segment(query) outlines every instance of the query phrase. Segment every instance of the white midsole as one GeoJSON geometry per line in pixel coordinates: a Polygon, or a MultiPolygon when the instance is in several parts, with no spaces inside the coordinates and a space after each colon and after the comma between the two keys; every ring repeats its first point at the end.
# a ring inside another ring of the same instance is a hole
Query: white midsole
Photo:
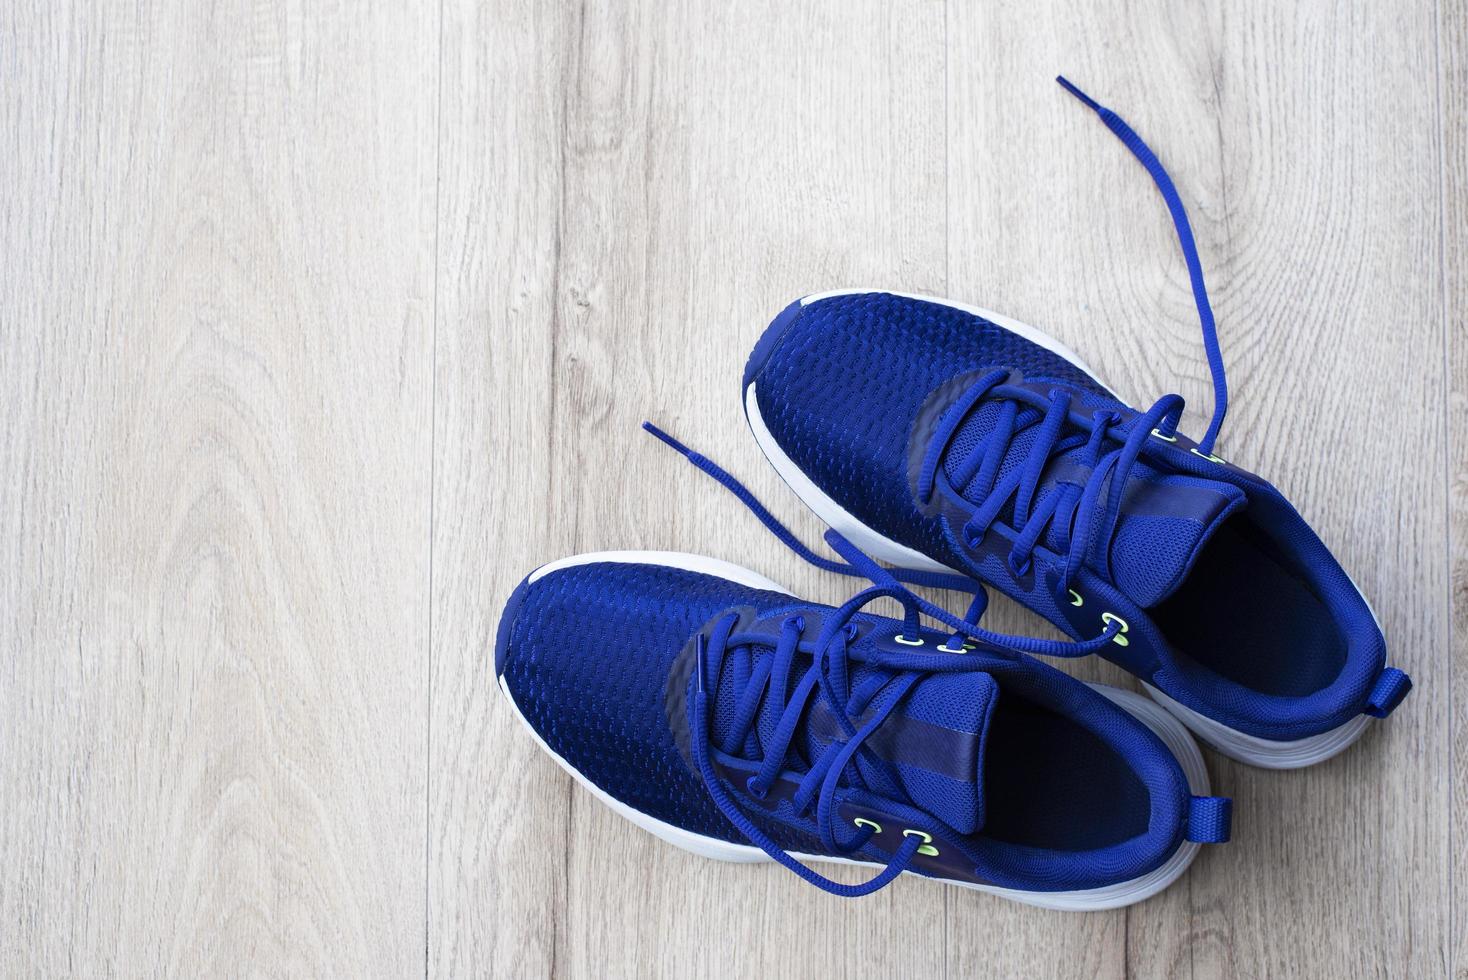
{"type": "MultiPolygon", "coordinates": [[[[1371,718],[1361,715],[1332,730],[1301,740],[1284,742],[1260,738],[1232,728],[1184,706],[1144,682],[1143,688],[1208,744],[1230,758],[1264,768],[1298,768],[1326,760],[1344,750],[1363,734],[1371,718]]],[[[822,491],[784,452],[766,426],[759,411],[754,381],[745,389],[745,411],[751,431],[766,458],[796,495],[821,519],[874,558],[905,569],[949,572],[964,575],[871,529],[822,491]]],[[[941,298],[870,288],[850,288],[804,296],[802,304],[835,296],[881,292],[950,307],[989,320],[1064,358],[1106,390],[1110,391],[1075,352],[1044,332],[991,311],[941,298]]],[[[1364,595],[1352,581],[1380,629],[1380,622],[1364,595]]]]}
{"type": "Polygon", "coordinates": [[[1150,696],[1180,719],[1201,738],[1215,749],[1228,757],[1247,764],[1268,769],[1293,769],[1307,767],[1335,756],[1359,739],[1374,719],[1364,714],[1358,715],[1342,725],[1317,735],[1290,741],[1270,740],[1239,731],[1183,705],[1146,682],[1141,683],[1150,696]]]}
{"type": "MultiPolygon", "coordinates": [[[[1186,871],[1201,845],[1184,841],[1162,866],[1137,878],[1101,888],[1060,892],[1036,892],[941,879],[937,880],[1040,907],[1069,911],[1091,911],[1116,908],[1137,903],[1165,889],[1186,871]]],[[[526,718],[501,675],[499,685],[514,714],[539,745],[555,762],[595,797],[619,815],[670,844],[700,856],[724,861],[749,863],[771,860],[762,849],[696,834],[636,810],[603,791],[546,744],[526,718]]],[[[1193,795],[1209,795],[1209,779],[1203,759],[1188,731],[1157,705],[1132,692],[1095,684],[1090,686],[1144,723],[1160,738],[1182,767],[1193,795]]],[[[530,582],[553,570],[597,562],[651,563],[719,576],[750,587],[790,593],[760,574],[725,561],[681,553],[628,551],[578,555],[543,566],[530,576],[530,582]]],[[[879,868],[878,864],[829,856],[795,853],[793,857],[804,862],[834,863],[879,868]]]]}

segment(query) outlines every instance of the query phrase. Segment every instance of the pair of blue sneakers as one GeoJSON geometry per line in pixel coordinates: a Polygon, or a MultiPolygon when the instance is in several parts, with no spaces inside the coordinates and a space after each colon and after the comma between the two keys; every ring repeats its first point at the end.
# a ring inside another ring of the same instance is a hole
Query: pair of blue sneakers
{"type": "Polygon", "coordinates": [[[866,895],[907,871],[1055,909],[1104,909],[1141,901],[1180,877],[1201,845],[1229,839],[1231,801],[1213,795],[1193,734],[1231,758],[1274,769],[1310,765],[1339,753],[1407,695],[1410,679],[1385,663],[1385,640],[1369,605],[1314,532],[1273,486],[1213,453],[1227,404],[1225,374],[1191,230],[1175,188],[1155,156],[1123,120],[1060,79],[1122,139],[1153,177],[1172,214],[1193,284],[1216,395],[1212,424],[1198,442],[1177,431],[1183,400],[1168,394],[1142,412],[1123,403],[1068,348],[1032,327],[953,301],[862,289],[809,295],[780,312],[756,345],[743,377],[744,414],[760,448],[794,492],[832,528],[825,537],[840,560],[810,552],[728,473],[653,426],[649,429],[740,498],[785,543],[813,564],[872,583],[838,608],[803,601],[757,573],[713,559],[675,553],[617,552],[576,556],[538,568],[513,591],[500,621],[494,669],[506,699],[542,747],[591,792],[632,822],[689,851],[729,861],[776,860],[827,892],[866,895]],[[1060,641],[994,634],[979,626],[990,586],[1042,615],[1073,639],[1060,641]],[[1139,677],[1148,696],[1081,682],[1033,657],[1102,655],[1139,677]],[[860,863],[881,869],[861,885],[839,884],[808,867],[810,861],[860,863]],[[972,594],[962,618],[916,595],[913,584],[972,594]],[[883,596],[902,604],[901,620],[864,611],[883,596]]]}

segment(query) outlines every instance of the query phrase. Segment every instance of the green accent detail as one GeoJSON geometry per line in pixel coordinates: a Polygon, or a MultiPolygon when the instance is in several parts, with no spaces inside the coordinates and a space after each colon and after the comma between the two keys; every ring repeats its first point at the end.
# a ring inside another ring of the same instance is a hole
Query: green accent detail
{"type": "Polygon", "coordinates": [[[1212,462],[1221,464],[1226,462],[1223,458],[1207,453],[1202,452],[1196,448],[1189,449],[1191,453],[1212,462]]]}
{"type": "Polygon", "coordinates": [[[909,828],[903,830],[903,837],[919,837],[924,843],[916,851],[917,854],[927,856],[939,856],[939,850],[931,845],[932,837],[925,832],[909,828]]]}
{"type": "Polygon", "coordinates": [[[1104,612],[1101,617],[1103,624],[1114,621],[1120,624],[1121,630],[1112,639],[1116,644],[1124,647],[1129,645],[1129,641],[1124,635],[1129,629],[1129,625],[1125,620],[1111,612],[1104,612]]]}

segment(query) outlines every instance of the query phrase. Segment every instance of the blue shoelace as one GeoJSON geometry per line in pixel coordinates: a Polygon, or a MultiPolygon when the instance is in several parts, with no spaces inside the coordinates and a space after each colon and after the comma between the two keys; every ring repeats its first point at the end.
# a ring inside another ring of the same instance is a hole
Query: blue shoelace
{"type": "MultiPolygon", "coordinates": [[[[904,607],[904,635],[916,637],[923,601],[833,530],[826,533],[826,541],[854,565],[871,571],[872,584],[825,617],[815,641],[802,640],[807,625],[799,614],[785,618],[774,652],[755,661],[752,650],[770,645],[765,635],[734,632],[740,617],[732,612],[714,624],[707,639],[699,636],[691,726],[693,758],[711,799],[741,834],[775,860],[815,886],[840,897],[858,897],[879,890],[908,868],[927,838],[910,832],[879,874],[862,884],[848,885],[827,878],[795,859],[756,825],[730,793],[714,764],[714,751],[748,763],[742,752],[761,712],[774,728],[764,743],[758,769],[746,780],[745,791],[762,801],[787,767],[792,745],[818,691],[842,731],[802,772],[790,802],[795,816],[807,816],[814,807],[818,835],[829,854],[855,855],[867,845],[875,830],[862,824],[845,840],[837,831],[846,825],[839,817],[842,791],[872,788],[853,761],[860,751],[879,792],[893,798],[905,798],[893,766],[863,749],[866,741],[926,674],[983,671],[992,661],[971,656],[956,640],[948,640],[936,655],[851,649],[853,616],[875,598],[896,598],[904,607]],[[737,686],[732,725],[715,748],[710,730],[709,701],[716,696],[727,656],[734,658],[730,682],[737,686]],[[791,677],[797,653],[812,657],[812,662],[791,690],[791,677]],[[877,668],[856,685],[851,684],[853,662],[877,668]]],[[[958,637],[982,638],[985,632],[942,612],[958,637]]]]}
{"type": "Polygon", "coordinates": [[[1144,167],[1152,178],[1168,208],[1188,270],[1214,390],[1214,410],[1208,429],[1199,444],[1201,452],[1211,454],[1227,411],[1228,401],[1226,374],[1212,310],[1191,226],[1183,203],[1170,177],[1156,155],[1130,126],[1114,112],[1098,103],[1063,76],[1057,76],[1056,81],[1071,94],[1096,113],[1144,167]]]}
{"type": "MultiPolygon", "coordinates": [[[[1148,411],[1123,424],[1120,414],[1106,410],[1085,414],[1071,410],[1072,393],[1058,388],[1045,395],[1007,382],[1009,374],[1001,368],[978,379],[944,412],[926,449],[919,475],[918,497],[926,504],[934,493],[939,468],[946,463],[951,441],[972,412],[987,399],[999,403],[1000,416],[990,433],[949,471],[950,483],[967,498],[981,501],[957,534],[945,515],[939,519],[955,552],[962,554],[957,537],[971,548],[979,546],[993,523],[1012,502],[1011,526],[1019,532],[1006,557],[1010,571],[1018,578],[1028,574],[1034,550],[1047,526],[1058,530],[1057,549],[1066,553],[1066,564],[1054,588],[1057,600],[1064,597],[1087,554],[1108,555],[1120,518],[1120,509],[1127,480],[1153,435],[1172,441],[1185,404],[1176,394],[1164,395],[1148,411]],[[1034,497],[1050,459],[1083,446],[1080,463],[1090,474],[1083,484],[1060,480],[1037,502],[1034,497]],[[1021,466],[1001,481],[998,476],[1014,438],[1033,427],[1036,434],[1021,466]],[[1109,485],[1103,510],[1100,498],[1109,485]]],[[[1207,432],[1198,446],[1199,454],[1209,458],[1227,410],[1227,378],[1191,225],[1175,186],[1155,154],[1123,119],[1087,95],[1061,75],[1057,82],[1098,115],[1149,172],[1167,205],[1189,272],[1214,388],[1214,412],[1207,432]]]]}
{"type": "Polygon", "coordinates": [[[643,422],[643,428],[686,458],[690,463],[726,488],[755,515],[767,529],[794,553],[817,568],[843,575],[863,578],[897,587],[904,583],[973,595],[967,615],[963,619],[903,588],[910,602],[904,605],[908,619],[905,625],[909,634],[917,629],[922,614],[928,616],[955,631],[948,650],[954,651],[965,637],[1034,655],[1060,657],[1082,657],[1103,649],[1120,630],[1119,621],[1109,621],[1101,635],[1086,641],[1057,641],[1011,634],[994,633],[976,626],[988,604],[987,590],[981,582],[962,575],[884,567],[832,530],[825,537],[846,561],[833,560],[814,553],[774,516],[740,481],[704,455],[693,450],[651,422],[643,422]]]}
{"type": "MultiPolygon", "coordinates": [[[[1149,435],[1172,442],[1185,405],[1178,394],[1164,395],[1149,410],[1126,421],[1115,411],[1082,412],[1072,409],[1072,392],[1056,388],[1047,395],[1008,382],[1008,371],[997,369],[976,380],[943,414],[926,449],[919,472],[918,493],[923,503],[930,501],[956,433],[982,402],[997,402],[1000,414],[991,431],[949,472],[949,483],[977,505],[961,528],[955,529],[945,514],[938,518],[956,555],[980,545],[992,525],[1012,503],[1010,524],[1018,532],[1006,558],[1011,572],[1021,578],[1031,570],[1033,553],[1047,528],[1056,529],[1056,549],[1066,555],[1066,563],[1054,586],[1054,597],[1062,602],[1088,554],[1108,555],[1120,521],[1125,486],[1139,459],[1150,452],[1149,435]],[[1080,448],[1079,465],[1089,472],[1083,484],[1061,479],[1036,501],[1038,487],[1052,458],[1080,448]],[[1022,464],[1001,480],[999,476],[1013,439],[1033,428],[1036,432],[1022,464]]],[[[1061,76],[1056,81],[1099,116],[1148,171],[1167,204],[1190,275],[1214,388],[1214,416],[1196,452],[1208,460],[1227,411],[1227,382],[1213,316],[1190,223],[1173,182],[1154,153],[1125,121],[1061,76]]],[[[815,555],[792,535],[734,477],[656,428],[647,427],[735,494],[779,539],[808,562],[826,570],[851,575],[865,574],[859,569],[815,555]]],[[[989,641],[1040,655],[1076,656],[1095,651],[1114,633],[1110,623],[1107,634],[1070,645],[990,634],[989,641]]],[[[966,578],[938,573],[898,571],[903,582],[969,592],[966,578]]]]}
{"type": "Polygon", "coordinates": [[[936,490],[937,473],[960,426],[978,404],[987,398],[998,400],[1000,416],[989,437],[979,442],[951,471],[949,482],[969,499],[982,499],[958,532],[944,513],[938,519],[955,554],[965,554],[958,537],[971,549],[981,545],[990,526],[1013,501],[1011,524],[1018,532],[1005,559],[1016,578],[1029,574],[1033,554],[1047,525],[1059,530],[1057,550],[1066,554],[1066,564],[1054,586],[1056,600],[1063,599],[1086,556],[1098,550],[1105,556],[1117,528],[1126,483],[1154,431],[1164,439],[1173,437],[1184,403],[1178,395],[1164,395],[1148,411],[1123,424],[1120,413],[1102,410],[1088,415],[1071,410],[1072,393],[1063,389],[1052,390],[1047,397],[1029,389],[1005,383],[1010,373],[999,368],[980,378],[945,411],[929,442],[919,471],[918,497],[926,505],[936,490]],[[1081,447],[1080,465],[1090,472],[1084,484],[1059,479],[1037,502],[1034,497],[1051,458],[1081,447]],[[1014,438],[1033,426],[1038,429],[1023,463],[1000,481],[1001,466],[1014,438]],[[1108,442],[1122,442],[1119,447],[1107,450],[1108,442]],[[1062,435],[1068,423],[1072,433],[1062,435]]]}
{"type": "MultiPolygon", "coordinates": [[[[1053,592],[1062,600],[1088,554],[1107,556],[1117,529],[1126,482],[1153,434],[1172,441],[1185,404],[1176,394],[1163,395],[1148,411],[1125,423],[1117,412],[1072,412],[1070,391],[1055,389],[1047,396],[1007,382],[1009,374],[1001,368],[978,379],[944,412],[926,449],[919,474],[918,496],[926,504],[931,498],[955,434],[978,406],[988,400],[998,402],[1000,414],[991,432],[949,471],[949,482],[966,498],[980,501],[962,528],[955,531],[945,514],[939,519],[955,553],[963,554],[958,538],[971,549],[981,544],[990,526],[1012,502],[1011,525],[1018,533],[1005,560],[1016,578],[1030,572],[1033,553],[1047,527],[1057,529],[1056,549],[1066,554],[1066,563],[1053,592]],[[1060,480],[1038,501],[1034,498],[1046,467],[1054,457],[1084,446],[1079,464],[1090,472],[1084,484],[1060,480]],[[1033,427],[1035,436],[1021,466],[1001,481],[998,476],[1014,438],[1033,427]]],[[[1214,388],[1214,411],[1207,433],[1198,445],[1200,454],[1209,458],[1227,410],[1227,378],[1191,225],[1175,186],[1155,154],[1123,119],[1085,94],[1065,77],[1057,76],[1058,83],[1098,115],[1149,172],[1167,205],[1189,272],[1214,388]]]]}

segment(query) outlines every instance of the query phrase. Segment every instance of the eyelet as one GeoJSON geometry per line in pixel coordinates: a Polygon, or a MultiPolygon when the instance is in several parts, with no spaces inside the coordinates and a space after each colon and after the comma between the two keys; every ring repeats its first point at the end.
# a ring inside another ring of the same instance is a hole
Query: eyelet
{"type": "Polygon", "coordinates": [[[1224,459],[1209,453],[1205,453],[1194,447],[1188,450],[1193,454],[1214,463],[1221,464],[1225,463],[1224,459]]]}
{"type": "Polygon", "coordinates": [[[902,645],[913,646],[923,646],[925,642],[923,638],[919,637],[915,639],[909,639],[902,634],[898,634],[893,637],[894,642],[902,645]]]}
{"type": "Polygon", "coordinates": [[[882,828],[880,824],[862,817],[858,817],[853,820],[854,827],[870,827],[876,836],[882,833],[882,828]]]}
{"type": "Polygon", "coordinates": [[[977,548],[982,545],[985,537],[985,532],[977,531],[965,526],[964,531],[964,539],[970,548],[977,548]]]}
{"type": "Polygon", "coordinates": [[[956,648],[948,647],[948,640],[944,643],[935,647],[936,651],[953,654],[962,654],[967,651],[967,647],[963,646],[956,648]]]}
{"type": "Polygon", "coordinates": [[[1031,570],[1033,565],[1031,557],[1026,557],[1022,565],[1016,565],[1013,553],[1006,556],[1006,564],[1013,575],[1017,578],[1024,578],[1031,570]]]}
{"type": "Polygon", "coordinates": [[[782,626],[789,626],[793,625],[796,630],[803,633],[805,629],[805,621],[802,615],[796,614],[785,618],[782,622],[782,626]]]}
{"type": "Polygon", "coordinates": [[[1156,428],[1151,429],[1151,435],[1157,438],[1170,443],[1177,443],[1177,438],[1175,435],[1171,436],[1165,435],[1156,428]]]}
{"type": "Polygon", "coordinates": [[[903,830],[903,837],[916,837],[922,840],[923,844],[917,848],[916,854],[928,856],[938,856],[939,852],[937,848],[931,846],[932,836],[922,831],[909,828],[903,830]]]}
{"type": "Polygon", "coordinates": [[[1082,606],[1084,601],[1082,596],[1079,593],[1072,589],[1068,589],[1066,590],[1071,598],[1070,604],[1073,606],[1078,607],[1082,606]]]}
{"type": "Polygon", "coordinates": [[[746,782],[746,789],[751,796],[757,800],[763,801],[768,795],[769,789],[760,785],[757,780],[757,776],[751,775],[746,782]]]}
{"type": "Polygon", "coordinates": [[[1129,641],[1124,634],[1129,630],[1129,625],[1125,620],[1111,612],[1103,612],[1101,616],[1101,620],[1104,625],[1114,621],[1120,624],[1120,632],[1111,638],[1116,644],[1124,647],[1129,645],[1129,641]]]}

